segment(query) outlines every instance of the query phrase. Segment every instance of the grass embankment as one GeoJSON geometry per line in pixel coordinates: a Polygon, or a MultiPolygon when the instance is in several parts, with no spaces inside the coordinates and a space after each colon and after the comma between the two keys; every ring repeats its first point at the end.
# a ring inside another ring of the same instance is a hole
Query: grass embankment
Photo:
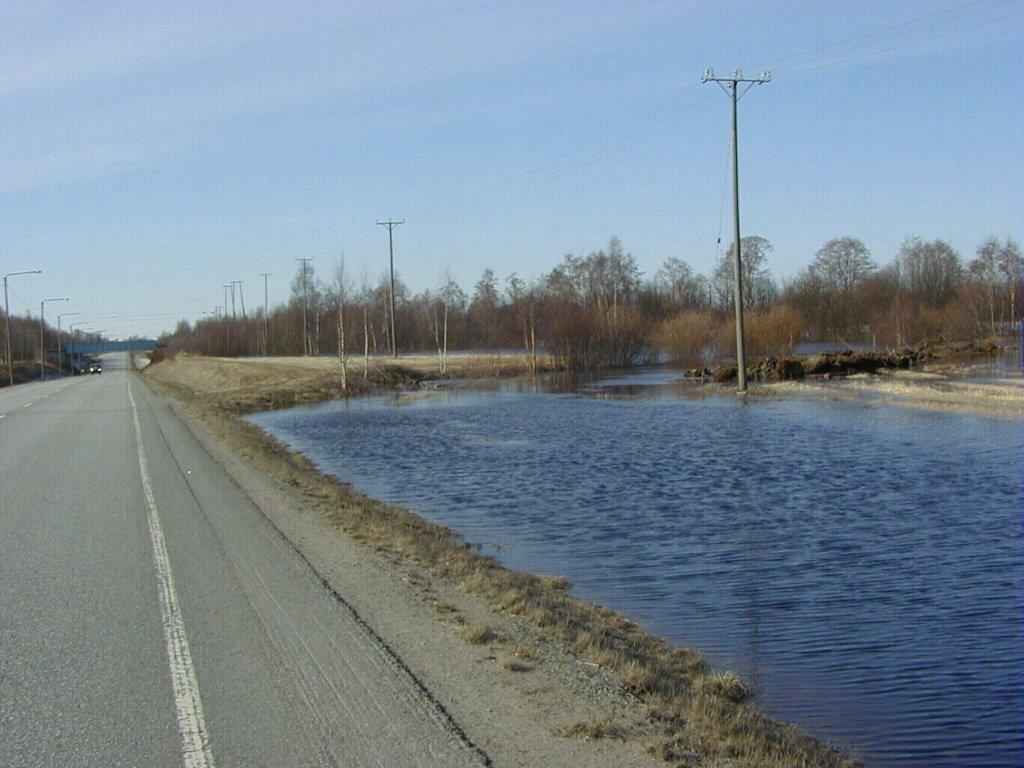
{"type": "MultiPolygon", "coordinates": [[[[442,374],[437,356],[428,354],[404,355],[397,359],[378,356],[371,357],[365,373],[362,357],[350,359],[347,378],[348,388],[342,391],[338,359],[326,357],[223,358],[180,354],[153,367],[152,378],[173,386],[206,403],[235,414],[240,414],[418,385],[423,382],[443,382],[448,380],[514,376],[531,373],[533,363],[526,354],[453,354],[448,357],[446,372],[442,374]]],[[[537,356],[537,372],[548,372],[557,368],[549,356],[537,356]]]]}
{"type": "MultiPolygon", "coordinates": [[[[267,407],[317,399],[338,393],[338,384],[328,380],[327,366],[289,361],[260,362],[181,357],[149,366],[143,374],[183,402],[191,415],[204,421],[215,435],[276,481],[299,490],[311,508],[324,512],[335,526],[366,546],[416,563],[434,577],[488,600],[496,610],[525,619],[584,659],[611,672],[648,707],[649,726],[644,737],[649,753],[680,766],[745,766],[762,768],[854,766],[858,764],[791,726],[777,723],[746,703],[748,689],[734,674],[714,674],[697,652],[648,634],[620,614],[569,596],[569,582],[511,570],[473,548],[455,531],[429,522],[401,508],[365,497],[335,478],[319,472],[308,459],[236,416],[267,407]]],[[[372,370],[366,386],[394,386],[417,376],[409,358],[402,358],[400,365],[372,370]]],[[[625,738],[629,730],[618,723],[601,721],[567,729],[564,735],[591,738],[625,738]]],[[[451,374],[476,375],[493,371],[494,362],[467,357],[461,361],[449,360],[451,374]]],[[[504,359],[505,372],[514,372],[529,362],[504,359]]],[[[466,642],[487,642],[482,630],[466,634],[466,642]]]]}
{"type": "MultiPolygon", "coordinates": [[[[14,385],[40,380],[40,365],[38,361],[24,360],[26,361],[14,361],[12,366],[14,385]]],[[[0,387],[9,385],[9,375],[6,365],[0,361],[0,387]]],[[[49,362],[45,363],[45,374],[46,378],[57,376],[58,370],[55,364],[49,362]]]]}

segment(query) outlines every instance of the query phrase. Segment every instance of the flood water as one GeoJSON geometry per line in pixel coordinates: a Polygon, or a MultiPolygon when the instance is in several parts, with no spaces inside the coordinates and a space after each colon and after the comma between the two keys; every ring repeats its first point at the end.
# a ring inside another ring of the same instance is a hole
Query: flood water
{"type": "Polygon", "coordinates": [[[909,410],[867,403],[754,398],[744,405],[731,396],[697,396],[667,371],[653,371],[525,391],[514,382],[487,389],[361,399],[267,413],[250,418],[356,488],[454,528],[513,568],[567,576],[577,595],[623,612],[654,633],[700,649],[717,668],[735,670],[755,686],[759,705],[775,717],[797,724],[872,766],[979,766],[1024,764],[1024,563],[1021,423],[1010,419],[909,410]]]}

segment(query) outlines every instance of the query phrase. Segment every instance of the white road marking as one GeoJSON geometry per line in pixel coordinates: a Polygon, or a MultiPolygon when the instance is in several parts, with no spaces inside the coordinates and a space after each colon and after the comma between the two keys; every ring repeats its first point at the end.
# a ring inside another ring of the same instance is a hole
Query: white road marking
{"type": "Polygon", "coordinates": [[[33,404],[32,402],[28,402],[23,405],[23,407],[28,407],[32,405],[33,404]]]}
{"type": "Polygon", "coordinates": [[[182,741],[182,755],[185,768],[213,768],[215,764],[210,746],[209,735],[204,718],[198,684],[176,592],[170,563],[143,447],[142,433],[136,405],[129,379],[128,390],[134,425],[141,478],[148,509],[148,521],[153,551],[153,557],[159,581],[160,604],[179,729],[182,741]]]}

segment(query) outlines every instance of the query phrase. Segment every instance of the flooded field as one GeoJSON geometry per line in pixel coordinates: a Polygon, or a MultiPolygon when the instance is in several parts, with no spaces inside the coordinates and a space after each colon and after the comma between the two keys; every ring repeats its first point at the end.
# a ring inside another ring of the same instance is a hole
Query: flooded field
{"type": "Polygon", "coordinates": [[[875,402],[823,402],[796,397],[756,399],[744,404],[729,396],[703,396],[664,370],[565,385],[554,380],[535,389],[514,382],[475,389],[368,398],[260,414],[249,418],[368,495],[397,503],[457,530],[514,568],[569,577],[578,595],[621,611],[657,634],[701,649],[715,666],[735,670],[755,685],[760,706],[876,766],[951,766],[1018,765],[1024,762],[1024,622],[1022,435],[1020,420],[899,408],[875,402]]]}

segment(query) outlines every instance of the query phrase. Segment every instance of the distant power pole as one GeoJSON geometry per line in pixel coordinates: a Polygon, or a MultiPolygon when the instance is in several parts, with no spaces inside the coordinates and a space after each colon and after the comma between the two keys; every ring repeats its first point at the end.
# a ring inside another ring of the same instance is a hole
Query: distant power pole
{"type": "Polygon", "coordinates": [[[745,362],[744,329],[742,285],[741,247],[739,200],[738,146],[738,128],[737,109],[738,101],[753,85],[771,82],[771,72],[765,71],[757,78],[746,78],[738,68],[730,77],[716,77],[713,69],[707,69],[702,78],[702,82],[716,82],[731,99],[732,105],[733,202],[734,208],[734,300],[736,323],[737,371],[739,392],[745,392],[747,388],[745,362]],[[747,83],[746,87],[742,93],[737,92],[739,83],[747,83]]]}
{"type": "Polygon", "coordinates": [[[237,284],[240,303],[243,321],[247,321],[247,316],[244,302],[243,285],[243,280],[232,281],[233,285],[237,284]]]}
{"type": "Polygon", "coordinates": [[[393,231],[394,227],[404,223],[404,219],[400,221],[388,220],[386,221],[377,221],[376,224],[388,227],[389,239],[390,292],[390,330],[392,349],[392,356],[397,359],[397,341],[395,333],[395,286],[393,252],[393,231]]]}
{"type": "Polygon", "coordinates": [[[236,319],[235,283],[235,281],[231,281],[228,285],[230,291],[232,314],[232,320],[236,319]]]}
{"type": "Polygon", "coordinates": [[[268,355],[269,346],[268,323],[268,278],[274,273],[260,273],[264,280],[264,317],[263,319],[264,331],[263,335],[264,339],[264,355],[268,355]]]}
{"type": "Polygon", "coordinates": [[[307,263],[313,259],[309,258],[297,258],[302,264],[303,310],[302,314],[303,324],[303,334],[304,350],[303,355],[309,356],[309,342],[307,312],[307,263]]]}
{"type": "Polygon", "coordinates": [[[227,315],[228,301],[228,293],[229,285],[224,283],[224,311],[223,313],[226,320],[227,315]]]}

